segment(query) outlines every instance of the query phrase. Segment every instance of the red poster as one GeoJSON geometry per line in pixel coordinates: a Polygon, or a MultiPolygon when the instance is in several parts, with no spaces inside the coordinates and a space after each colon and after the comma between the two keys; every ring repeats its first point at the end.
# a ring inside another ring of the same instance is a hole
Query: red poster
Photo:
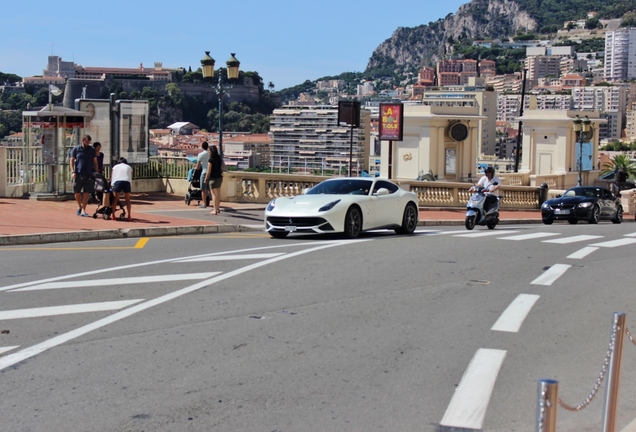
{"type": "Polygon", "coordinates": [[[379,123],[379,134],[380,140],[397,141],[402,141],[403,135],[403,104],[399,103],[393,104],[380,104],[379,123]]]}

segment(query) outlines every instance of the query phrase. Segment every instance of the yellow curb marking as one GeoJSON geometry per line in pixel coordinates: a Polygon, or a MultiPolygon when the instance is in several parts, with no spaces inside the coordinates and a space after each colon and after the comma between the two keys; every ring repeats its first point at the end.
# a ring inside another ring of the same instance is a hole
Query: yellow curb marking
{"type": "Polygon", "coordinates": [[[148,241],[149,241],[149,238],[141,238],[136,244],[134,247],[136,249],[143,249],[148,241]]]}
{"type": "Polygon", "coordinates": [[[67,251],[90,250],[118,250],[139,249],[143,249],[150,238],[140,238],[134,246],[120,247],[116,246],[110,247],[66,247],[68,248],[60,247],[53,247],[49,248],[45,247],[19,248],[0,248],[0,250],[15,251],[67,251]]]}

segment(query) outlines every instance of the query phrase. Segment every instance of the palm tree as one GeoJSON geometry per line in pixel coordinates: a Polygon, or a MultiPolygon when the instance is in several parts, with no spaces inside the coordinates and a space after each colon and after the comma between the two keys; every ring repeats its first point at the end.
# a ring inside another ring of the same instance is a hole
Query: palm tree
{"type": "Polygon", "coordinates": [[[628,174],[630,178],[636,177],[636,164],[632,162],[629,156],[624,154],[618,154],[613,157],[610,161],[603,164],[600,174],[604,175],[620,171],[621,169],[625,170],[628,174]]]}

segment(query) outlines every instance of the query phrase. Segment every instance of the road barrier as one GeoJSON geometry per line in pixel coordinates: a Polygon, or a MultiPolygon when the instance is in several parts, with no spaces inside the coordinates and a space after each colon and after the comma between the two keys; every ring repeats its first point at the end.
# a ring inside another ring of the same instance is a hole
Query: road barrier
{"type": "Polygon", "coordinates": [[[558,381],[547,379],[539,380],[538,389],[536,432],[557,432],[557,407],[560,406],[569,411],[581,411],[589,405],[596,395],[606,375],[608,380],[606,390],[603,413],[602,432],[616,432],[616,419],[618,411],[618,400],[624,336],[628,336],[632,343],[636,346],[636,341],[629,331],[625,323],[626,318],[624,313],[614,313],[610,340],[607,352],[599,375],[590,393],[584,401],[577,405],[571,405],[566,403],[558,397],[558,381]]]}

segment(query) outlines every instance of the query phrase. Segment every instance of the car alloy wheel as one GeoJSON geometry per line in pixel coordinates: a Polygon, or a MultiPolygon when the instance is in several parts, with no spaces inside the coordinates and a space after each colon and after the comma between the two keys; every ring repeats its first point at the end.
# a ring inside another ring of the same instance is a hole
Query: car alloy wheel
{"type": "Polygon", "coordinates": [[[405,208],[401,227],[396,229],[396,233],[401,234],[411,234],[415,231],[417,224],[418,215],[417,213],[418,211],[415,205],[409,202],[405,208]]]}
{"type": "Polygon", "coordinates": [[[614,219],[612,219],[612,222],[615,224],[619,224],[622,222],[623,218],[623,211],[621,207],[619,207],[616,212],[616,215],[614,219]]]}
{"type": "Polygon", "coordinates": [[[589,220],[589,224],[598,224],[599,220],[600,211],[598,206],[595,205],[592,210],[592,212],[589,220]]]}
{"type": "Polygon", "coordinates": [[[345,221],[344,232],[347,238],[354,238],[358,237],[361,231],[362,225],[362,216],[360,212],[359,208],[354,206],[349,209],[345,217],[345,221]]]}

